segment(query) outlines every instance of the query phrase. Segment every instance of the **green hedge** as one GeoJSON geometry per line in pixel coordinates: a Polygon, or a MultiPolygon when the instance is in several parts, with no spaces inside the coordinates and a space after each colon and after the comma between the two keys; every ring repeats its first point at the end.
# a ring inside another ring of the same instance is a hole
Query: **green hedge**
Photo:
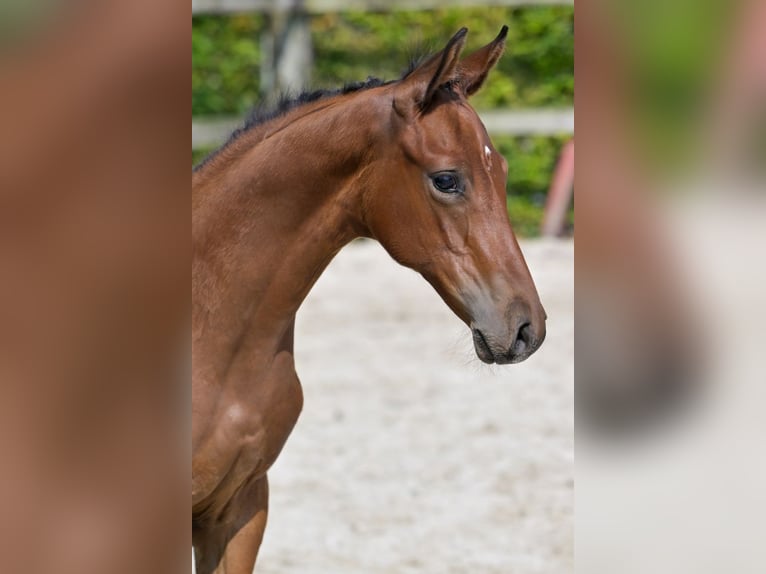
{"type": "Polygon", "coordinates": [[[316,18],[312,24],[316,58],[315,81],[320,86],[334,86],[350,80],[359,80],[371,75],[389,79],[398,77],[412,57],[439,50],[462,25],[470,28],[465,53],[488,43],[495,37],[503,24],[509,25],[506,54],[500,61],[482,90],[474,98],[475,107],[482,108],[503,106],[534,107],[550,105],[563,106],[572,104],[574,84],[573,73],[573,11],[571,7],[555,7],[512,9],[504,7],[487,7],[473,9],[447,8],[429,12],[405,12],[383,15],[361,13],[329,14],[316,18]]]}
{"type": "Polygon", "coordinates": [[[239,15],[235,16],[201,16],[192,18],[192,115],[243,115],[259,101],[261,52],[258,40],[265,26],[264,18],[259,15],[239,15]]]}
{"type": "MultiPolygon", "coordinates": [[[[572,105],[574,85],[573,50],[573,7],[535,7],[523,8],[487,7],[468,9],[448,8],[431,11],[411,11],[382,14],[356,13],[334,13],[314,17],[311,22],[315,56],[314,87],[327,87],[364,79],[370,75],[390,79],[398,77],[413,56],[438,49],[463,25],[470,29],[466,51],[477,48],[494,38],[503,24],[509,24],[507,52],[491,75],[485,87],[474,99],[475,107],[486,108],[501,106],[527,107],[572,105]]],[[[254,105],[259,99],[261,50],[259,40],[266,20],[260,15],[238,15],[234,16],[200,16],[192,18],[192,115],[219,115],[242,114],[254,105]]]]}

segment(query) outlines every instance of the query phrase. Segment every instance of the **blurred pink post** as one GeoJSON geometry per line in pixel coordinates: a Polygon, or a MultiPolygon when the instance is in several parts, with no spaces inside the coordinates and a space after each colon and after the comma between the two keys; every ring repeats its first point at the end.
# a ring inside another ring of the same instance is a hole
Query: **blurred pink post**
{"type": "Polygon", "coordinates": [[[571,201],[573,194],[574,166],[574,140],[572,139],[564,145],[554,172],[547,196],[541,230],[543,236],[559,236],[563,231],[567,209],[571,201]]]}

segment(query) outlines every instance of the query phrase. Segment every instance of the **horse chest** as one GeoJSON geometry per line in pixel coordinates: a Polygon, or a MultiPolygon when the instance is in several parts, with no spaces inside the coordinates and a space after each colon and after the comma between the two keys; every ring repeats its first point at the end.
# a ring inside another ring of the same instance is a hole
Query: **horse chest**
{"type": "Polygon", "coordinates": [[[227,398],[219,407],[216,414],[209,422],[205,438],[195,445],[193,465],[193,499],[199,507],[223,506],[243,484],[266,473],[277,458],[296,422],[303,404],[302,390],[290,362],[289,369],[276,364],[277,368],[240,391],[231,388],[224,394],[227,398]]]}

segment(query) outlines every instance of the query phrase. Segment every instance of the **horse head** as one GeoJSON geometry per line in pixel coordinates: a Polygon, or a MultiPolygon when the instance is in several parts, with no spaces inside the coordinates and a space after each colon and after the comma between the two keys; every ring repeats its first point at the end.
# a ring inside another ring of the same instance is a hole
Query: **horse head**
{"type": "Polygon", "coordinates": [[[396,261],[419,272],[428,280],[455,314],[470,327],[477,356],[486,363],[508,364],[522,361],[535,352],[544,339],[546,315],[508,218],[506,194],[507,162],[494,147],[478,115],[468,103],[468,97],[477,92],[504,50],[507,26],[494,41],[461,60],[460,56],[468,30],[464,28],[451,38],[444,49],[422,63],[401,80],[387,87],[386,121],[364,181],[365,223],[371,236],[377,239],[396,261]]]}

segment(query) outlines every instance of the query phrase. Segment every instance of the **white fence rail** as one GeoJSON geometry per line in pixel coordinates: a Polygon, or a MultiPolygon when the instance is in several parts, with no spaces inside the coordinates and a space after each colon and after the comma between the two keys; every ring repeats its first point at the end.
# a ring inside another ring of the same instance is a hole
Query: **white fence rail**
{"type": "MultiPolygon", "coordinates": [[[[481,112],[480,117],[490,133],[500,135],[565,135],[574,133],[574,114],[573,109],[532,109],[528,110],[497,110],[481,112]]],[[[231,132],[242,124],[242,120],[238,118],[211,118],[209,119],[197,119],[192,122],[192,145],[194,149],[215,147],[225,142],[231,132]]]]}

